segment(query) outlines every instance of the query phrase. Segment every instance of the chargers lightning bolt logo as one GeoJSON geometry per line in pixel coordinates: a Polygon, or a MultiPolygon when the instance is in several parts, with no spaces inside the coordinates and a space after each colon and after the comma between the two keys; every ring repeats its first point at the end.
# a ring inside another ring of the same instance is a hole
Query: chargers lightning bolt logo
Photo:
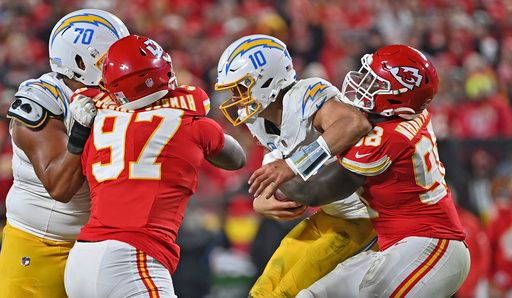
{"type": "MultiPolygon", "coordinates": [[[[304,94],[302,101],[302,116],[304,116],[304,114],[307,103],[309,100],[314,101],[317,94],[323,92],[326,88],[331,87],[327,84],[323,84],[322,82],[318,82],[314,84],[309,86],[304,94]]],[[[320,108],[323,104],[325,102],[325,98],[317,107],[320,108]]]]}
{"type": "Polygon", "coordinates": [[[84,13],[84,14],[72,16],[62,21],[62,23],[56,28],[54,33],[51,38],[51,44],[53,44],[55,37],[65,29],[71,27],[77,23],[87,23],[92,24],[98,27],[101,25],[104,26],[114,33],[114,35],[118,38],[120,37],[119,34],[113,25],[106,19],[98,15],[88,13],[84,13]]]}
{"type": "Polygon", "coordinates": [[[289,56],[288,52],[285,47],[285,46],[271,38],[266,38],[261,38],[248,39],[244,41],[239,45],[235,48],[227,60],[225,70],[227,74],[229,68],[235,57],[239,56],[243,56],[249,50],[259,46],[267,48],[276,48],[284,51],[286,56],[289,56]]]}
{"type": "Polygon", "coordinates": [[[68,109],[67,104],[64,98],[62,90],[57,86],[42,80],[38,81],[27,82],[26,86],[31,86],[35,85],[40,87],[45,90],[46,90],[52,94],[57,100],[61,100],[63,103],[65,108],[64,117],[66,117],[68,109]]]}

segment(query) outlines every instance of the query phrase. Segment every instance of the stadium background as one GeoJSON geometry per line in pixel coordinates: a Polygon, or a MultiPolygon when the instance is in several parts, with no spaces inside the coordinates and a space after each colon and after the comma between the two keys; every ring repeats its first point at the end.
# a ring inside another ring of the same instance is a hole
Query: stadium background
{"type": "Polygon", "coordinates": [[[158,42],[171,53],[179,84],[199,85],[210,94],[212,101],[211,115],[244,145],[249,157],[249,165],[235,174],[225,172],[205,164],[199,191],[191,200],[179,239],[182,249],[182,260],[173,281],[179,297],[243,297],[254,278],[259,273],[281,238],[296,222],[275,222],[261,218],[252,212],[252,202],[246,187],[247,177],[259,166],[262,154],[245,128],[232,128],[216,109],[226,95],[212,91],[216,76],[216,64],[225,46],[244,34],[261,33],[273,35],[286,42],[300,77],[318,76],[327,79],[340,88],[346,71],[359,67],[360,56],[386,44],[398,43],[409,44],[428,54],[437,68],[440,78],[440,90],[432,105],[433,123],[439,142],[440,156],[447,169],[447,179],[456,193],[472,254],[472,274],[457,297],[505,297],[505,291],[512,291],[512,112],[512,2],[495,0],[385,0],[381,1],[321,0],[258,1],[254,0],[164,0],[102,1],[0,0],[0,222],[5,219],[4,199],[11,182],[11,147],[5,113],[20,82],[48,71],[47,40],[54,23],[68,12],[81,8],[99,8],[111,11],[124,21],[131,33],[147,35],[158,42]],[[479,280],[488,281],[491,286],[477,294],[471,294],[479,280]]]}

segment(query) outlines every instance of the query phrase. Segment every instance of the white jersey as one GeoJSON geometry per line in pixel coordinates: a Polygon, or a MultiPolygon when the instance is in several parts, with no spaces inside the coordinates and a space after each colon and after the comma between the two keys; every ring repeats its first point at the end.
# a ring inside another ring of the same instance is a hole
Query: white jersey
{"type": "MultiPolygon", "coordinates": [[[[89,217],[90,204],[89,189],[86,182],[69,203],[62,203],[52,199],[37,176],[26,154],[13,142],[13,154],[12,165],[14,181],[6,199],[7,219],[12,226],[42,238],[59,241],[74,241],[80,230],[89,217]]],[[[63,119],[69,134],[71,127],[72,117],[68,109],[71,94],[73,93],[55,73],[46,73],[38,79],[25,81],[20,86],[15,99],[8,112],[9,117],[30,127],[36,128],[45,123],[47,116],[63,119]]]]}
{"type": "MultiPolygon", "coordinates": [[[[318,78],[310,78],[297,81],[293,87],[284,95],[283,102],[283,109],[281,125],[278,131],[269,127],[269,125],[262,117],[258,117],[251,123],[247,123],[248,128],[261,144],[271,151],[278,150],[286,157],[292,154],[302,147],[308,145],[317,139],[322,134],[313,127],[313,117],[326,101],[334,99],[341,100],[341,95],[339,90],[334,86],[325,80],[318,78]]],[[[346,198],[340,198],[340,200],[327,205],[322,206],[322,210],[331,215],[346,218],[368,218],[367,209],[356,194],[353,194],[346,198]]]]}

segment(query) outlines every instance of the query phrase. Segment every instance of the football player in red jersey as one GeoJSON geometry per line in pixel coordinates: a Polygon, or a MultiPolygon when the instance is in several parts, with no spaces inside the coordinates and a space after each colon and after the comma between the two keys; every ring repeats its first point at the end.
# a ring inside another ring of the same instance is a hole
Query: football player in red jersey
{"type": "MultiPolygon", "coordinates": [[[[358,71],[350,71],[345,78],[342,91],[344,100],[367,112],[375,125],[373,130],[339,158],[340,164],[328,165],[306,183],[298,179],[294,179],[280,187],[288,197],[311,205],[327,203],[344,192],[348,194],[361,187],[360,195],[366,204],[378,235],[380,252],[368,251],[355,256],[340,264],[330,273],[307,289],[301,291],[297,297],[448,297],[455,293],[467,276],[470,264],[469,252],[463,241],[465,237],[449,189],[444,181],[445,170],[439,159],[436,140],[426,108],[437,92],[438,80],[436,70],[430,61],[416,49],[401,44],[382,47],[374,53],[365,55],[361,58],[362,66],[358,71]]],[[[260,194],[266,198],[271,194],[268,188],[260,194]]]]}
{"type": "MultiPolygon", "coordinates": [[[[205,117],[209,109],[209,98],[201,88],[190,86],[177,86],[170,56],[154,41],[143,36],[130,35],[113,44],[107,53],[103,66],[103,78],[104,86],[115,103],[107,98],[96,102],[97,112],[89,139],[82,155],[83,170],[90,185],[92,206],[90,219],[82,229],[70,254],[65,271],[65,283],[67,294],[71,297],[159,297],[175,297],[171,276],[177,266],[180,250],[176,242],[177,233],[182,221],[188,198],[195,192],[198,181],[198,169],[204,158],[218,167],[230,170],[242,168],[245,162],[245,152],[232,137],[224,134],[220,126],[214,121],[205,117]]],[[[84,91],[74,96],[91,96],[84,91]]]]}

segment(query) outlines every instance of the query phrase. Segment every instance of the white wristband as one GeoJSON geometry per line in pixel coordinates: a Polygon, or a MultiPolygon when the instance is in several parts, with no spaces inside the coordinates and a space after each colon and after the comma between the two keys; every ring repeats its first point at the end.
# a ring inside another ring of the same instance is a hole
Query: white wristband
{"type": "Polygon", "coordinates": [[[331,156],[332,156],[332,154],[325,140],[322,136],[319,136],[316,141],[320,144],[325,151],[331,156]]]}
{"type": "Polygon", "coordinates": [[[305,182],[313,175],[331,158],[331,154],[329,149],[325,141],[321,135],[319,138],[312,143],[308,145],[303,147],[291,156],[285,160],[290,168],[295,172],[293,173],[300,175],[305,182]]]}

